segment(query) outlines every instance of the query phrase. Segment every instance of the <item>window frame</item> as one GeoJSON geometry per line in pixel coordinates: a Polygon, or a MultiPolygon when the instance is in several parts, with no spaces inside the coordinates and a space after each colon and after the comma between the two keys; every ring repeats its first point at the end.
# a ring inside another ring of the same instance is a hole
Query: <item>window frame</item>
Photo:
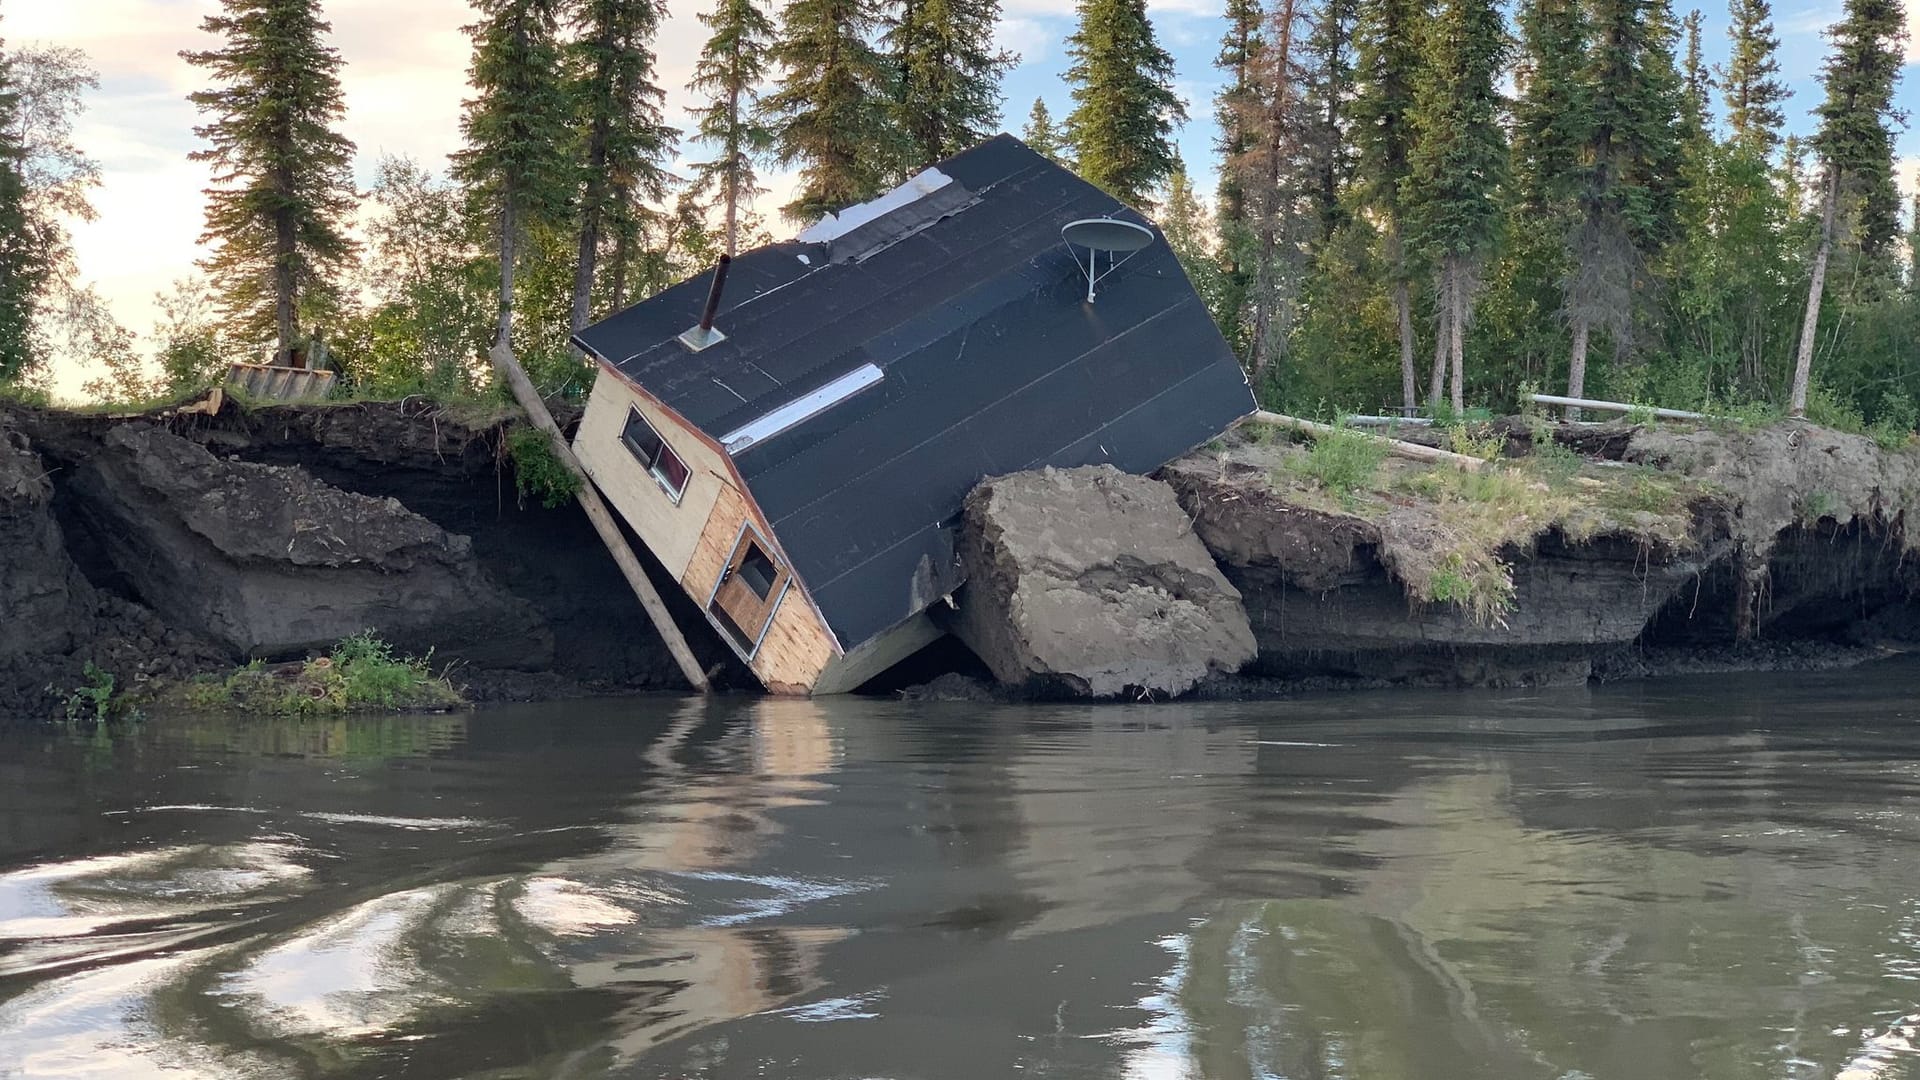
{"type": "Polygon", "coordinates": [[[680,504],[691,479],[691,471],[683,457],[677,453],[664,437],[636,406],[630,405],[628,416],[619,434],[620,442],[676,506],[680,504]],[[636,424],[659,446],[657,452],[650,455],[630,437],[636,424]],[[669,459],[678,466],[682,479],[677,488],[670,480],[661,463],[669,459]]]}

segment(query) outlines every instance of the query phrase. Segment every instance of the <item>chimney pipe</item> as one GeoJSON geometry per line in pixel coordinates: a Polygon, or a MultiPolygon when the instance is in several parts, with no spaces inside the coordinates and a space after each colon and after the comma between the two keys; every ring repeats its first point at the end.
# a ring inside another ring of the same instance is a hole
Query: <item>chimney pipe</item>
{"type": "Polygon", "coordinates": [[[719,258],[705,308],[699,325],[703,332],[711,330],[719,302],[721,298],[732,259],[730,255],[722,254],[719,258]]]}
{"type": "Polygon", "coordinates": [[[698,324],[679,335],[680,342],[691,351],[697,352],[719,341],[725,340],[726,335],[714,328],[713,324],[732,260],[730,255],[722,254],[719,258],[704,308],[698,324]]]}

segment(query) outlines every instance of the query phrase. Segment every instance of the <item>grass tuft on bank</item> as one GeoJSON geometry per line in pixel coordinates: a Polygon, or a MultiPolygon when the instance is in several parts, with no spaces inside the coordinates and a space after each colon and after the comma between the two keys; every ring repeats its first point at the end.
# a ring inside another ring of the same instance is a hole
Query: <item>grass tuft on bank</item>
{"type": "Polygon", "coordinates": [[[257,660],[225,676],[205,675],[162,693],[157,706],[199,711],[232,711],[281,716],[321,715],[358,712],[408,712],[441,711],[469,704],[444,675],[436,675],[429,666],[430,657],[403,657],[369,631],[343,639],[328,654],[294,664],[268,665],[257,660]]]}
{"type": "Polygon", "coordinates": [[[1576,544],[1604,535],[1628,536],[1645,547],[1687,544],[1692,531],[1694,502],[1708,492],[1703,484],[1647,467],[1590,461],[1538,431],[1531,456],[1502,458],[1506,437],[1488,424],[1459,423],[1440,428],[1442,447],[1489,463],[1475,472],[1390,457],[1383,439],[1344,426],[1314,438],[1270,425],[1248,424],[1239,439],[1212,453],[1262,465],[1272,488],[1284,501],[1316,512],[1361,518],[1379,533],[1379,557],[1414,602],[1454,605],[1482,625],[1502,625],[1516,603],[1511,561],[1554,529],[1576,544]]]}

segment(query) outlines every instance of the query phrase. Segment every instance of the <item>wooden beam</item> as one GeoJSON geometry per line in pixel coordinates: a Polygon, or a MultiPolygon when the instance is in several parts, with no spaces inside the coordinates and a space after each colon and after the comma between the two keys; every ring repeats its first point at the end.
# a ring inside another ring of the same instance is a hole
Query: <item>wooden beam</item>
{"type": "Polygon", "coordinates": [[[491,361],[534,426],[547,435],[555,455],[580,482],[577,499],[649,617],[690,686],[702,692],[710,692],[710,682],[624,536],[618,524],[512,352],[506,342],[499,342],[489,351],[491,361]]]}
{"type": "MultiPolygon", "coordinates": [[[[1385,444],[1389,453],[1402,458],[1433,464],[1442,464],[1473,472],[1479,471],[1489,464],[1483,459],[1346,428],[1361,437],[1379,440],[1385,444]]],[[[1298,429],[1310,435],[1321,436],[1340,430],[1329,425],[1264,410],[1257,410],[1241,421],[1253,421],[1298,429]]]]}

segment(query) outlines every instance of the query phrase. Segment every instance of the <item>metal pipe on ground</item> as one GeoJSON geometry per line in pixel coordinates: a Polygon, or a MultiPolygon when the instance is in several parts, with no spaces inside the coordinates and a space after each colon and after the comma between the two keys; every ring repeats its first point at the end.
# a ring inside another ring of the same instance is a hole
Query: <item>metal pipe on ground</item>
{"type": "Polygon", "coordinates": [[[1706,414],[1680,410],[1648,407],[1625,403],[1535,393],[1528,396],[1537,404],[1609,412],[1628,413],[1644,409],[1656,418],[1679,420],[1706,420],[1711,418],[1706,414]]]}

